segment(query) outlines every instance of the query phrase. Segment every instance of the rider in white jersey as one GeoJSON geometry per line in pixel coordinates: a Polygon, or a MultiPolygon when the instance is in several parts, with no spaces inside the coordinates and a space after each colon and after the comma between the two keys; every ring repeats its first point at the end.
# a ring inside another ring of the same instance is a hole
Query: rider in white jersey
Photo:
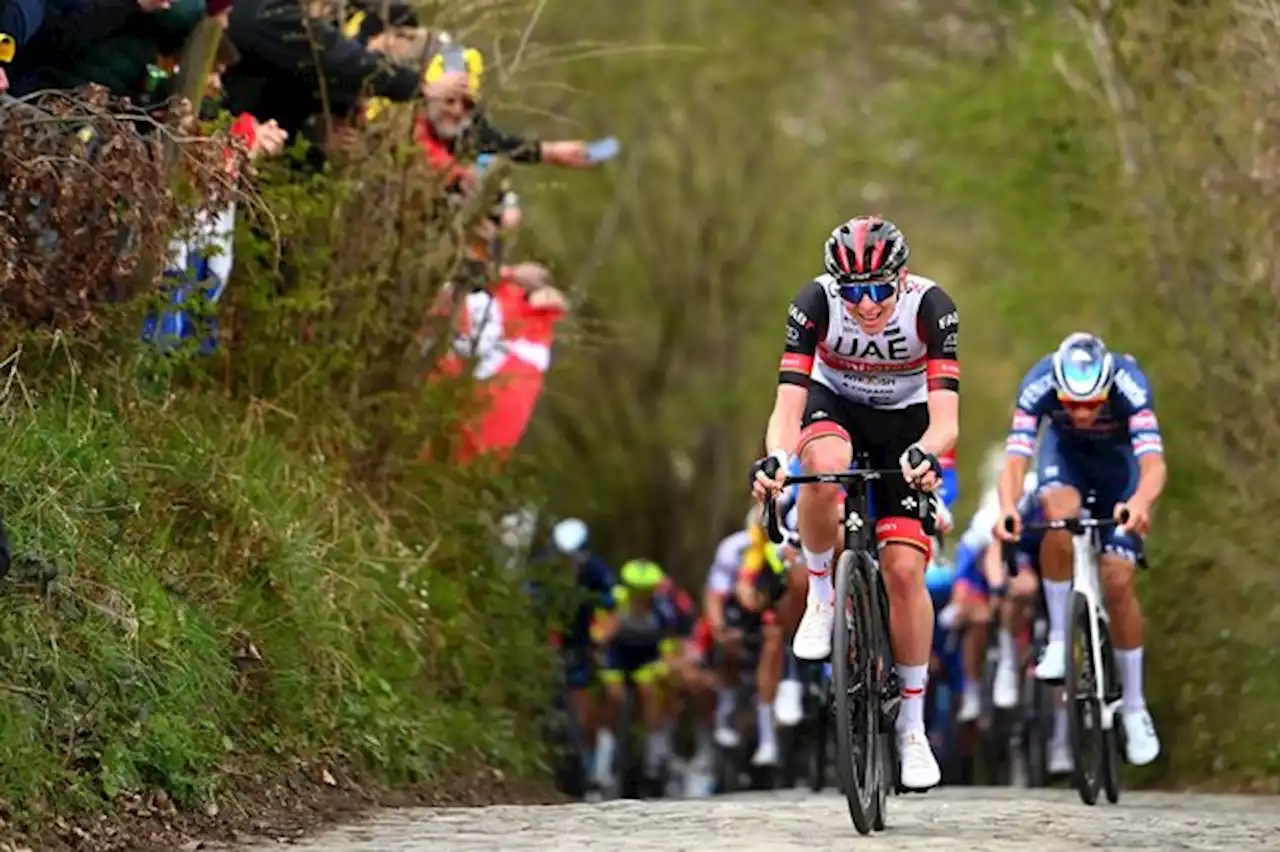
{"type": "MultiPolygon", "coordinates": [[[[769,456],[756,464],[756,497],[780,490],[791,457],[798,453],[807,472],[842,472],[850,468],[855,444],[875,468],[899,465],[904,477],[875,480],[871,485],[882,570],[893,613],[891,631],[903,699],[897,723],[903,787],[926,790],[940,782],[940,771],[924,730],[924,698],[933,631],[932,602],[923,580],[932,544],[920,521],[914,485],[932,492],[941,482],[940,456],[953,448],[958,435],[959,377],[958,349],[959,315],[952,298],[932,280],[907,274],[908,245],[898,227],[877,217],[858,217],[836,228],[825,245],[825,274],[808,283],[790,304],[777,395],[765,435],[769,456]]],[[[805,614],[795,634],[794,653],[802,659],[821,660],[831,655],[835,597],[830,574],[840,529],[833,522],[840,499],[839,485],[810,485],[800,489],[798,527],[810,576],[805,614]]]]}

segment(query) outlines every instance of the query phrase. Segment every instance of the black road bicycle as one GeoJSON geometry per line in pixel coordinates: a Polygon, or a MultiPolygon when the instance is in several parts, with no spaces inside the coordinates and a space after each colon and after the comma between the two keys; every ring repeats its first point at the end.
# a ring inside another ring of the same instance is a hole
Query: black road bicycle
{"type": "MultiPolygon", "coordinates": [[[[1110,803],[1117,803],[1120,792],[1120,756],[1123,752],[1123,727],[1118,722],[1121,688],[1099,576],[1099,555],[1102,549],[1101,532],[1124,523],[1128,518],[1122,515],[1120,520],[1091,518],[1087,511],[1095,502],[1093,494],[1087,496],[1085,517],[1026,525],[1024,531],[1065,530],[1073,536],[1073,591],[1069,618],[1065,686],[1067,694],[1069,739],[1074,760],[1073,781],[1082,801],[1088,805],[1095,805],[1101,787],[1110,803]]],[[[1146,568],[1145,558],[1139,557],[1139,566],[1146,568]]],[[[1006,530],[1011,528],[1010,520],[1005,519],[1006,530]]]]}
{"type": "MultiPolygon", "coordinates": [[[[787,477],[784,485],[835,484],[844,487],[843,548],[835,570],[835,619],[832,651],[833,707],[836,735],[835,767],[855,828],[864,835],[884,829],[888,794],[898,788],[898,761],[895,727],[901,700],[899,679],[895,670],[889,632],[889,602],[878,565],[878,551],[868,510],[868,483],[888,476],[901,477],[901,470],[872,470],[863,455],[848,472],[787,477]]],[[[913,491],[912,496],[927,534],[934,534],[931,498],[925,492],[913,491]]],[[[769,498],[764,507],[764,524],[772,542],[782,543],[774,498],[769,498]]]]}

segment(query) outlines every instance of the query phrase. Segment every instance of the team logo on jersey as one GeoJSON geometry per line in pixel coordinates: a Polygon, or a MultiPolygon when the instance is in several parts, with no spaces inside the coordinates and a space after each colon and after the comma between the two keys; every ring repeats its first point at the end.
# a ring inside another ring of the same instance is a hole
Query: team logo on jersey
{"type": "Polygon", "coordinates": [[[1036,417],[1021,410],[1016,410],[1012,420],[1012,429],[1015,431],[1035,431],[1038,425],[1036,417]]]}
{"type": "Polygon", "coordinates": [[[1130,404],[1135,408],[1145,408],[1148,403],[1148,395],[1129,371],[1122,369],[1116,372],[1114,380],[1115,385],[1130,404]]]}
{"type": "Polygon", "coordinates": [[[1149,409],[1143,409],[1129,418],[1129,427],[1132,432],[1148,431],[1155,431],[1159,428],[1157,419],[1153,411],[1149,409]]]}

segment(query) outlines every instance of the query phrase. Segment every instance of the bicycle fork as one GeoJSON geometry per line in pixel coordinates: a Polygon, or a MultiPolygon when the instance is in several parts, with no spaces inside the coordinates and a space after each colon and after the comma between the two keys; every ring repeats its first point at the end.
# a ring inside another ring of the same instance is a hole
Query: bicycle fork
{"type": "Polygon", "coordinates": [[[1089,628],[1089,643],[1090,665],[1093,677],[1093,699],[1099,703],[1101,728],[1105,731],[1113,730],[1114,720],[1121,703],[1121,691],[1118,687],[1115,666],[1107,664],[1107,656],[1110,651],[1109,630],[1109,618],[1101,602],[1098,565],[1094,556],[1094,543],[1089,535],[1080,535],[1073,544],[1074,562],[1073,591],[1085,600],[1089,628]],[[1103,633],[1108,634],[1107,648],[1103,643],[1103,633]]]}

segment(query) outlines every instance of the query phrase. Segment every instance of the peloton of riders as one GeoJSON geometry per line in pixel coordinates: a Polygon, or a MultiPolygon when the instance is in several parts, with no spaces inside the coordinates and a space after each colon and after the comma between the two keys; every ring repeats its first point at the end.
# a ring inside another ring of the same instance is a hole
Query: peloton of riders
{"type": "MultiPolygon", "coordinates": [[[[712,745],[735,749],[741,740],[739,697],[754,683],[755,767],[779,763],[776,727],[796,725],[804,714],[795,660],[824,661],[831,654],[834,592],[830,574],[840,539],[839,487],[821,484],[783,490],[787,473],[841,472],[852,464],[856,447],[876,468],[899,467],[903,476],[873,482],[870,502],[891,609],[892,635],[903,695],[898,720],[901,786],[926,791],[942,778],[924,726],[924,695],[941,628],[935,621],[940,586],[924,579],[941,543],[925,535],[911,489],[933,492],[943,531],[951,525],[946,509],[955,499],[954,449],[958,433],[960,311],[937,283],[907,271],[908,241],[894,224],[878,217],[857,217],[834,229],[824,248],[824,272],[804,286],[790,304],[775,404],[766,429],[766,455],[751,468],[756,505],[743,526],[719,543],[706,580],[700,616],[662,568],[650,560],[631,560],[617,577],[588,549],[585,525],[570,518],[555,529],[556,549],[576,563],[586,599],[563,643],[567,685],[599,786],[609,786],[617,747],[614,726],[630,681],[645,736],[644,775],[657,779],[672,754],[672,731],[684,705],[693,707],[698,745],[694,765],[706,767],[712,745]],[[775,546],[761,529],[760,500],[777,496],[785,542],[775,546]],[[588,689],[597,680],[605,686],[602,698],[588,689]]],[[[1063,530],[1023,536],[1024,525],[1079,516],[1087,493],[1095,497],[1092,512],[1125,520],[1105,537],[1100,568],[1123,687],[1122,712],[1126,758],[1139,766],[1155,760],[1161,748],[1143,695],[1143,619],[1134,591],[1134,576],[1152,511],[1167,476],[1149,381],[1132,356],[1111,353],[1096,335],[1072,333],[1029,371],[1019,387],[1004,453],[988,461],[981,503],[955,549],[954,587],[942,612],[965,627],[959,656],[960,722],[976,718],[988,630],[996,630],[999,655],[991,699],[997,708],[1014,708],[1021,701],[1016,638],[1024,630],[1041,585],[1048,618],[1048,643],[1034,673],[1041,681],[1062,682],[1072,576],[1071,536],[1063,530]],[[1008,542],[1018,554],[1009,577],[999,544],[1008,542]],[[1004,592],[995,611],[989,595],[1004,592]]],[[[1064,713],[1057,712],[1049,769],[1058,773],[1071,768],[1064,713]]]]}

